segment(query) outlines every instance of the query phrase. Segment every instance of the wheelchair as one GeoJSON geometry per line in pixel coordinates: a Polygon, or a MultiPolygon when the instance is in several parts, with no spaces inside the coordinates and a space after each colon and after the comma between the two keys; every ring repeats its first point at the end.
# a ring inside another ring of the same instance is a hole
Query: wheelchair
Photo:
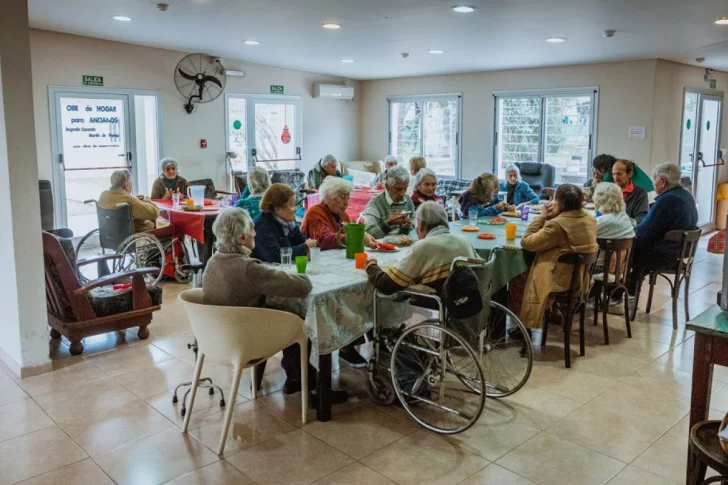
{"type": "Polygon", "coordinates": [[[94,204],[96,208],[98,227],[85,235],[79,240],[75,250],[77,258],[86,258],[111,252],[121,256],[112,261],[113,268],[109,268],[105,262],[98,262],[95,267],[91,264],[79,270],[78,278],[82,282],[87,282],[107,274],[126,271],[137,268],[156,267],[162,269],[156,274],[145,276],[147,284],[157,284],[164,277],[173,278],[180,283],[190,283],[193,273],[183,267],[190,264],[189,255],[185,247],[185,241],[175,236],[166,236],[159,238],[152,232],[135,233],[131,208],[128,204],[118,204],[117,209],[104,209],[98,206],[97,200],[86,200],[83,204],[94,204]]]}
{"type": "Polygon", "coordinates": [[[421,298],[434,302],[439,311],[438,317],[410,326],[403,324],[396,328],[382,326],[378,322],[378,300],[386,297],[374,291],[374,303],[373,353],[368,365],[368,391],[373,401],[381,405],[391,405],[397,400],[410,417],[428,430],[443,434],[462,433],[478,421],[484,407],[486,397],[497,398],[511,395],[523,387],[530,376],[533,360],[533,347],[527,331],[518,317],[504,306],[490,300],[492,276],[495,254],[495,249],[488,262],[478,259],[458,258],[453,261],[451,271],[458,265],[467,265],[476,273],[484,307],[479,314],[468,319],[448,318],[444,301],[432,290],[426,287],[405,290],[394,295],[421,298]]]}

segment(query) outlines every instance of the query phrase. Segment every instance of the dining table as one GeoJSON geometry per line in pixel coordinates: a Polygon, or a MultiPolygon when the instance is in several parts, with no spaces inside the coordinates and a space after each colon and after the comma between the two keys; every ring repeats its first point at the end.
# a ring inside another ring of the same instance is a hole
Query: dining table
{"type": "MultiPolygon", "coordinates": [[[[331,404],[329,399],[331,388],[332,353],[357,340],[373,328],[373,303],[374,287],[369,283],[365,269],[355,269],[355,261],[346,257],[345,250],[331,250],[321,252],[319,267],[315,270],[307,269],[307,274],[312,284],[312,292],[304,298],[268,297],[267,306],[299,315],[304,321],[305,331],[311,342],[310,363],[319,370],[317,389],[319,400],[317,415],[319,421],[331,420],[331,404]]],[[[488,259],[496,248],[504,249],[495,252],[495,261],[493,289],[504,289],[512,278],[526,271],[528,267],[520,246],[520,238],[529,222],[514,218],[509,220],[517,225],[516,240],[506,241],[505,224],[491,224],[492,217],[484,217],[479,220],[479,232],[495,234],[495,238],[488,240],[479,239],[475,232],[464,232],[465,221],[450,222],[450,232],[466,237],[481,258],[488,259]]],[[[375,258],[383,269],[390,267],[407,256],[411,246],[400,248],[393,252],[377,252],[367,249],[370,257],[375,258]]],[[[388,320],[399,319],[404,322],[412,312],[410,306],[392,304],[385,312],[379,311],[379,315],[386,313],[388,320]]],[[[290,265],[282,269],[293,272],[295,267],[290,265]]],[[[414,232],[409,235],[416,240],[414,232]]]]}
{"type": "Polygon", "coordinates": [[[201,210],[197,211],[190,211],[184,210],[183,205],[175,207],[171,199],[156,199],[152,201],[160,210],[161,217],[179,229],[181,232],[198,242],[199,256],[199,260],[203,265],[211,257],[214,243],[214,236],[212,232],[212,225],[221,210],[221,201],[213,199],[205,199],[205,203],[201,210]]]}
{"type": "MultiPolygon", "coordinates": [[[[355,188],[350,195],[349,200],[349,204],[345,212],[349,216],[352,221],[356,221],[363,212],[370,200],[383,191],[370,190],[367,188],[355,188]]],[[[306,210],[310,207],[320,202],[320,192],[314,192],[307,195],[304,201],[304,207],[306,210]]]]}

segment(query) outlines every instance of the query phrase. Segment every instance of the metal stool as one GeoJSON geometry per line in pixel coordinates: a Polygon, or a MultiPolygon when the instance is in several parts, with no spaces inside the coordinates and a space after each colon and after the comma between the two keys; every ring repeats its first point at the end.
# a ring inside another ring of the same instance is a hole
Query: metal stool
{"type": "MultiPolygon", "coordinates": [[[[214,384],[211,378],[199,378],[198,384],[198,388],[207,388],[210,395],[214,395],[216,389],[220,394],[220,408],[225,407],[226,403],[223,391],[219,386],[214,384]]],[[[194,265],[184,265],[180,268],[184,271],[191,271],[193,275],[192,284],[194,288],[201,288],[201,274],[205,266],[204,264],[198,264],[194,265]]],[[[178,385],[175,389],[172,400],[173,404],[178,403],[178,392],[180,388],[187,387],[191,388],[192,380],[178,385]]],[[[186,401],[191,389],[187,389],[182,400],[181,416],[184,417],[186,413],[186,401]]],[[[198,348],[196,338],[193,343],[187,345],[188,348],[193,350],[195,354],[195,363],[197,360],[198,348]]]]}

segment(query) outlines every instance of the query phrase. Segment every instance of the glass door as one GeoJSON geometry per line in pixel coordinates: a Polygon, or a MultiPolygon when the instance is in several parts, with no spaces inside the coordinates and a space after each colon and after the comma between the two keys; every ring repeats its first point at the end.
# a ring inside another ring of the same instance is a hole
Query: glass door
{"type": "Polygon", "coordinates": [[[55,191],[60,227],[68,227],[79,237],[97,227],[95,207],[82,204],[85,200],[97,199],[102,191],[109,188],[109,177],[113,171],[121,169],[131,170],[136,188],[136,172],[132,168],[129,105],[129,95],[120,95],[89,93],[66,93],[56,92],[54,101],[56,114],[55,124],[57,149],[55,191]]]}
{"type": "Polygon", "coordinates": [[[715,192],[719,167],[722,163],[720,152],[720,123],[722,112],[722,98],[716,96],[706,95],[696,92],[685,92],[680,161],[683,176],[690,178],[692,191],[698,208],[698,225],[702,227],[713,223],[715,211],[715,192]]]}
{"type": "Polygon", "coordinates": [[[263,167],[267,170],[295,170],[298,166],[301,158],[300,119],[299,101],[290,100],[260,99],[253,98],[249,104],[250,114],[255,123],[248,123],[248,140],[253,141],[251,148],[251,157],[255,165],[263,167]]]}

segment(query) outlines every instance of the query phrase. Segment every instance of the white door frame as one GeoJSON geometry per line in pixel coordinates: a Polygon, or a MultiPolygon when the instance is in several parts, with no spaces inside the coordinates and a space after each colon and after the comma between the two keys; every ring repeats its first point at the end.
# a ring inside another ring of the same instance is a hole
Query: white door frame
{"type": "Polygon", "coordinates": [[[49,86],[48,93],[50,120],[52,177],[55,219],[60,226],[65,225],[67,221],[67,214],[65,200],[65,177],[61,166],[62,140],[59,136],[61,124],[61,113],[58,108],[58,101],[62,95],[95,98],[102,98],[106,96],[127,96],[127,117],[126,130],[127,150],[131,155],[132,174],[136,182],[138,176],[136,168],[137,151],[135,127],[136,114],[135,110],[134,95],[153,96],[157,98],[157,127],[158,151],[157,158],[160,159],[163,152],[162,143],[162,123],[161,92],[154,90],[67,86],[49,86]]]}

